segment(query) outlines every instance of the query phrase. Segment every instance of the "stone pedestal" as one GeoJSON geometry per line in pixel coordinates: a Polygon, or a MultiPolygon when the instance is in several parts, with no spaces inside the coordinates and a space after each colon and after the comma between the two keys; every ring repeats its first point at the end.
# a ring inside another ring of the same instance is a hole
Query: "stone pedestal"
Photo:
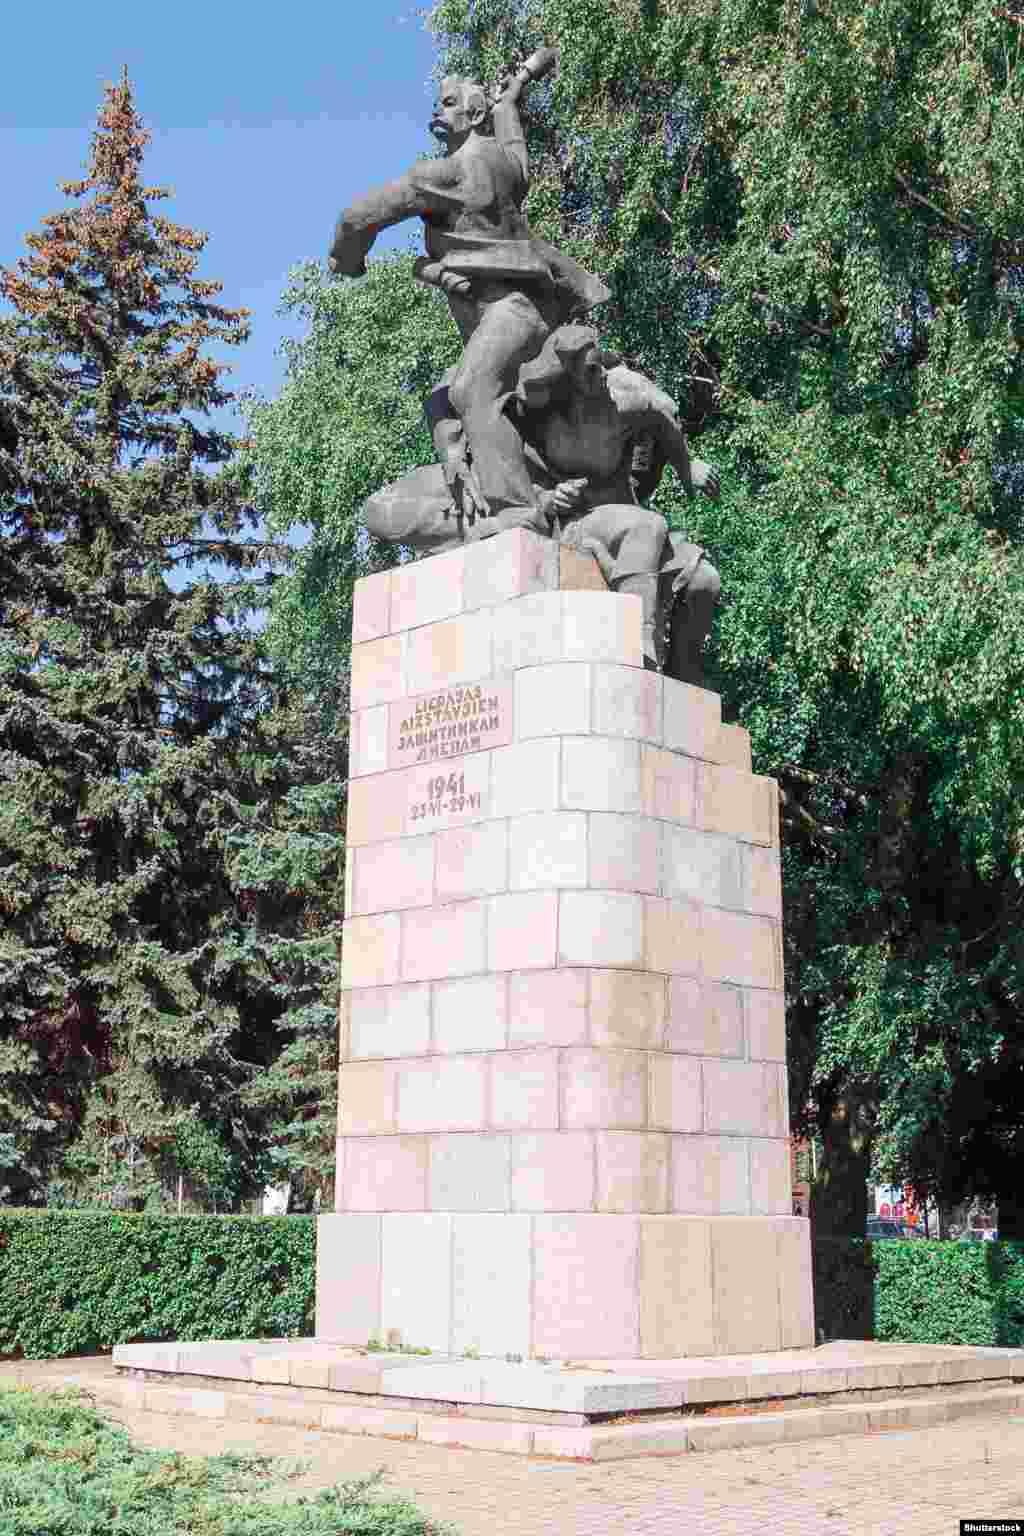
{"type": "Polygon", "coordinates": [[[640,598],[608,592],[594,562],[526,532],[514,532],[360,581],[355,595],[336,1213],[319,1219],[317,1336],[358,1346],[388,1335],[431,1351],[531,1358],[644,1359],[765,1352],[814,1344],[808,1224],[791,1213],[776,785],[751,773],[747,733],[721,722],[718,696],[642,669],[640,598]]]}

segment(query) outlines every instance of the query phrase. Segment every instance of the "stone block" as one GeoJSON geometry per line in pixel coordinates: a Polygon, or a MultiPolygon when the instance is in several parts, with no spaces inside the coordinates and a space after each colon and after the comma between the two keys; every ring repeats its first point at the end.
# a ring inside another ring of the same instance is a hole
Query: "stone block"
{"type": "Polygon", "coordinates": [[[395,634],[356,644],[351,647],[350,704],[352,709],[363,709],[389,703],[400,698],[409,690],[406,685],[404,642],[402,635],[395,634]]]}
{"type": "Polygon", "coordinates": [[[562,1052],[561,1064],[562,1124],[568,1129],[645,1129],[648,1123],[648,1084],[647,1055],[644,1051],[589,1048],[570,1048],[562,1052]]]}
{"type": "Polygon", "coordinates": [[[773,1221],[759,1217],[737,1218],[722,1217],[711,1223],[715,1313],[715,1354],[739,1354],[777,1350],[781,1347],[776,1231],[773,1221]]]}
{"type": "Polygon", "coordinates": [[[390,627],[393,632],[404,631],[453,617],[461,612],[463,576],[466,560],[466,550],[456,549],[426,560],[418,560],[401,565],[391,570],[391,602],[390,627]]]}
{"type": "Polygon", "coordinates": [[[589,1432],[591,1442],[589,1459],[596,1463],[601,1463],[643,1456],[667,1456],[684,1454],[689,1448],[689,1426],[679,1421],[671,1422],[652,1421],[647,1423],[631,1423],[592,1427],[589,1432]]]}
{"type": "Polygon", "coordinates": [[[559,570],[559,588],[564,591],[569,590],[582,590],[607,591],[607,584],[596,561],[593,556],[567,546],[558,546],[559,570]]]}
{"type": "Polygon", "coordinates": [[[508,843],[507,823],[502,820],[492,820],[473,825],[454,827],[436,834],[435,890],[437,902],[447,902],[491,894],[508,888],[508,843]]]}
{"type": "Polygon", "coordinates": [[[640,749],[638,742],[591,736],[587,737],[565,737],[562,743],[561,772],[561,805],[567,809],[616,812],[635,814],[641,812],[640,749]]]}
{"type": "Polygon", "coordinates": [[[737,768],[749,774],[752,770],[751,745],[749,732],[737,724],[722,724],[715,754],[712,760],[720,764],[737,768]]]}
{"type": "MultiPolygon", "coordinates": [[[[400,830],[404,835],[464,826],[481,821],[489,815],[492,752],[475,752],[471,754],[422,764],[402,771],[400,792],[403,817],[400,830]],[[456,771],[460,793],[454,794],[445,787],[443,794],[438,794],[437,783],[456,771]]],[[[388,778],[400,776],[389,774],[388,778]]]]}
{"type": "Polygon", "coordinates": [[[495,817],[516,817],[535,812],[551,811],[557,808],[559,791],[559,739],[540,738],[497,749],[492,753],[491,786],[491,814],[495,817]]]}
{"type": "Polygon", "coordinates": [[[550,1049],[508,1051],[494,1054],[491,1058],[491,1093],[490,1124],[495,1130],[557,1130],[559,1123],[559,1091],[558,1052],[550,1049]]]}
{"type": "Polygon", "coordinates": [[[511,529],[491,539],[467,546],[464,551],[463,604],[466,610],[499,604],[528,593],[557,587],[557,549],[550,540],[525,529],[511,529]]]}
{"type": "Polygon", "coordinates": [[[701,949],[704,974],[712,980],[730,982],[751,987],[773,988],[782,984],[779,969],[779,939],[777,926],[770,919],[712,908],[705,908],[702,915],[701,949]]]}
{"type": "Polygon", "coordinates": [[[353,646],[380,638],[391,632],[390,609],[392,571],[388,570],[361,578],[355,582],[353,589],[353,613],[352,640],[353,646]]]}
{"type": "Polygon", "coordinates": [[[561,593],[563,622],[563,659],[596,663],[609,662],[636,668],[643,668],[641,603],[638,596],[598,591],[569,591],[561,593]]]}
{"type": "Polygon", "coordinates": [[[562,596],[558,591],[523,596],[493,609],[493,655],[495,672],[505,672],[557,662],[563,660],[563,635],[562,596]]]}
{"type": "Polygon", "coordinates": [[[384,1338],[395,1332],[405,1347],[447,1353],[450,1349],[452,1313],[452,1215],[439,1213],[414,1214],[391,1213],[381,1216],[381,1326],[384,1338]]]}
{"type": "Polygon", "coordinates": [[[703,1066],[704,1105],[704,1127],[708,1132],[761,1137],[785,1137],[789,1132],[782,1091],[781,1075],[785,1069],[776,1064],[704,1059],[703,1066]]]}
{"type": "Polygon", "coordinates": [[[666,1049],[692,1055],[742,1058],[744,1051],[742,992],[736,988],[684,976],[671,978],[669,984],[669,1013],[666,1034],[666,1049]]]}
{"type": "Polygon", "coordinates": [[[640,967],[644,962],[644,898],[634,893],[611,891],[580,890],[561,892],[559,896],[558,935],[558,965],[601,965],[613,967],[640,967]]]}
{"type": "Polygon", "coordinates": [[[559,1131],[526,1134],[512,1137],[511,1198],[513,1210],[524,1212],[553,1212],[592,1211],[595,1199],[595,1159],[592,1133],[559,1131]]]}
{"type": "Polygon", "coordinates": [[[589,884],[596,888],[630,891],[658,895],[661,885],[661,858],[662,824],[655,819],[594,812],[589,816],[589,884]]]}
{"type": "Polygon", "coordinates": [[[701,950],[701,920],[699,908],[690,903],[650,897],[644,897],[644,968],[674,975],[695,973],[699,970],[701,950]]]}
{"type": "Polygon", "coordinates": [[[486,904],[480,899],[402,912],[401,980],[408,981],[439,979],[482,972],[486,967],[486,904]]]}
{"type": "Polygon", "coordinates": [[[353,990],[343,995],[348,1019],[348,1058],[392,1058],[426,1053],[430,1044],[430,987],[425,984],[407,986],[393,986],[353,990]]]}
{"type": "Polygon", "coordinates": [[[345,1136],[375,1135],[393,1133],[396,1127],[395,1114],[396,1063],[389,1061],[344,1062],[339,1068],[339,1101],[338,1118],[339,1134],[345,1136]]]}
{"type": "Polygon", "coordinates": [[[703,763],[698,768],[697,781],[698,824],[707,831],[720,833],[746,842],[772,845],[772,810],[777,791],[774,781],[726,766],[703,763]]]}
{"type": "Polygon", "coordinates": [[[699,1133],[702,1129],[701,1063],[697,1058],[679,1055],[655,1053],[649,1057],[650,1086],[649,1091],[649,1123],[654,1128],[681,1133],[699,1133]]]}
{"type": "Polygon", "coordinates": [[[662,740],[662,718],[663,680],[661,674],[635,667],[596,663],[593,667],[592,729],[597,735],[643,741],[659,745],[662,740]]]}
{"type": "Polygon", "coordinates": [[[590,1040],[592,1044],[649,1049],[660,1048],[664,1039],[666,1019],[666,979],[662,974],[625,970],[592,970],[590,977],[590,1040]]]}
{"type": "Polygon", "coordinates": [[[696,764],[692,760],[661,748],[645,745],[641,747],[640,764],[642,811],[647,815],[681,824],[692,825],[696,817],[695,787],[696,783],[696,764]]]}
{"type": "Polygon", "coordinates": [[[434,983],[433,992],[433,1049],[443,1054],[501,1049],[505,1046],[507,1027],[506,977],[486,974],[451,981],[434,983]]]}
{"type": "Polygon", "coordinates": [[[753,990],[745,993],[745,1009],[747,1025],[748,1051],[751,1060],[785,1061],[786,1052],[786,1038],[784,994],[780,991],[753,990]]]}
{"type": "Polygon", "coordinates": [[[433,1131],[471,1131],[484,1129],[488,1064],[485,1056],[433,1058],[400,1064],[397,1082],[397,1130],[407,1133],[433,1131]]]}
{"type": "Polygon", "coordinates": [[[585,886],[588,882],[587,857],[587,817],[581,812],[550,811],[512,818],[509,824],[509,882],[511,890],[527,890],[585,886]]]}
{"type": "Polygon", "coordinates": [[[675,1218],[651,1218],[640,1221],[640,1354],[652,1359],[711,1354],[714,1347],[714,1332],[710,1229],[708,1222],[675,1218]]]}
{"type": "Polygon", "coordinates": [[[751,1209],[747,1141],[740,1137],[714,1137],[695,1135],[672,1137],[672,1154],[671,1210],[687,1216],[748,1215],[751,1209]]]}
{"type": "Polygon", "coordinates": [[[330,1338],[360,1346],[379,1334],[381,1325],[381,1216],[359,1214],[323,1214],[317,1220],[316,1334],[318,1338],[330,1338]]]}
{"type": "Polygon", "coordinates": [[[417,695],[491,676],[495,669],[492,663],[492,627],[491,610],[485,609],[408,631],[405,637],[405,665],[403,695],[417,695]]]}
{"type": "Polygon", "coordinates": [[[507,971],[533,968],[546,969],[555,965],[559,894],[555,891],[512,892],[488,898],[487,968],[492,971],[507,971]]]}
{"type": "Polygon", "coordinates": [[[529,1455],[533,1450],[534,1430],[532,1426],[515,1422],[476,1420],[463,1417],[446,1418],[423,1415],[419,1421],[418,1441],[445,1446],[510,1454],[529,1455]]]}
{"type": "Polygon", "coordinates": [[[429,1208],[434,1211],[462,1211],[503,1212],[508,1210],[510,1199],[509,1180],[510,1150],[508,1137],[462,1133],[430,1137],[429,1208]]]}
{"type": "Polygon", "coordinates": [[[745,889],[742,904],[748,911],[777,919],[782,917],[782,897],[780,856],[777,850],[748,844],[744,850],[745,876],[745,889]]]}
{"type": "Polygon", "coordinates": [[[791,1216],[793,1207],[791,1172],[790,1144],[787,1139],[754,1137],[750,1140],[751,1190],[752,1210],[754,1214],[781,1216],[791,1216]]]}
{"type": "Polygon", "coordinates": [[[434,838],[428,835],[354,848],[349,855],[352,865],[352,896],[346,912],[353,916],[431,905],[434,895],[434,838]]]}
{"type": "Polygon", "coordinates": [[[553,1359],[635,1357],[639,1344],[639,1287],[638,1218],[630,1216],[586,1214],[578,1215],[538,1215],[534,1219],[533,1353],[553,1359]]]}
{"type": "Polygon", "coordinates": [[[692,900],[718,907],[737,909],[745,907],[747,893],[741,856],[741,846],[735,840],[711,835],[686,827],[671,825],[664,828],[664,877],[663,894],[671,899],[692,900]]]}
{"type": "Polygon", "coordinates": [[[568,1428],[538,1424],[534,1430],[533,1455],[540,1459],[589,1462],[593,1459],[592,1454],[594,1430],[591,1426],[568,1428]]]}
{"type": "Polygon", "coordinates": [[[509,1046],[542,1045],[570,1045],[585,1042],[587,1035],[587,974],[585,970],[560,969],[514,973],[508,976],[509,1046]]]}
{"type": "Polygon", "coordinates": [[[549,736],[587,734],[591,729],[591,667],[584,663],[550,663],[543,665],[524,667],[516,672],[514,684],[514,711],[516,739],[521,740],[549,736]]]}
{"type": "Polygon", "coordinates": [[[682,753],[691,758],[713,760],[718,750],[721,736],[721,705],[720,696],[712,692],[666,677],[664,681],[664,744],[667,749],[682,753]]]}
{"type": "Polygon", "coordinates": [[[526,1215],[460,1215],[454,1220],[452,1262],[452,1349],[456,1354],[475,1349],[482,1357],[510,1352],[530,1355],[531,1218],[526,1215]]]}
{"type": "Polygon", "coordinates": [[[363,1139],[347,1136],[339,1150],[340,1210],[352,1212],[422,1211],[427,1208],[427,1174],[428,1152],[426,1137],[374,1135],[363,1139]]]}
{"type": "Polygon", "coordinates": [[[397,913],[348,918],[343,923],[343,936],[341,984],[346,988],[383,986],[398,981],[399,940],[401,919],[397,913]]]}
{"type": "Polygon", "coordinates": [[[350,720],[349,747],[349,778],[385,771],[388,766],[388,705],[382,704],[366,709],[353,711],[350,720]]]}
{"type": "Polygon", "coordinates": [[[775,1221],[780,1318],[780,1344],[783,1349],[809,1349],[814,1347],[815,1339],[810,1221],[791,1216],[775,1221]]]}
{"type": "Polygon", "coordinates": [[[595,1137],[596,1147],[597,1207],[599,1211],[617,1213],[665,1213],[669,1208],[669,1136],[633,1131],[598,1131],[595,1137]]]}
{"type": "Polygon", "coordinates": [[[386,1409],[325,1404],[321,1407],[321,1427],[325,1432],[358,1435],[366,1435],[395,1440],[413,1440],[417,1438],[417,1415],[386,1409]]]}
{"type": "Polygon", "coordinates": [[[349,779],[345,831],[348,850],[367,844],[401,837],[406,824],[410,785],[408,773],[404,769],[361,779],[349,779]]]}

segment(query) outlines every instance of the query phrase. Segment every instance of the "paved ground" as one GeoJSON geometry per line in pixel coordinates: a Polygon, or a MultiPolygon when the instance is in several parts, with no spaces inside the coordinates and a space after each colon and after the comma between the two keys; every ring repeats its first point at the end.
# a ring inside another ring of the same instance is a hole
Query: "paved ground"
{"type": "MultiPolygon", "coordinates": [[[[956,1536],[961,1518],[1024,1517],[1024,1418],[968,1419],[929,1429],[834,1438],[791,1445],[580,1466],[536,1462],[517,1457],[261,1426],[107,1409],[141,1444],[199,1455],[227,1449],[308,1461],[309,1469],[295,1486],[310,1489],[387,1468],[387,1488],[412,1495],[425,1510],[452,1523],[460,1536],[796,1536],[956,1536]]],[[[72,1370],[109,1369],[107,1362],[62,1361],[23,1367],[0,1365],[0,1384],[17,1378],[41,1386],[72,1370]]]]}

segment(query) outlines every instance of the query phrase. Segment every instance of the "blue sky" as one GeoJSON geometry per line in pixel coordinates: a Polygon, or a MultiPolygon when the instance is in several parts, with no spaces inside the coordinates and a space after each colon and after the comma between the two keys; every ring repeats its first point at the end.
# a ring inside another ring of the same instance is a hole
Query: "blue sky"
{"type": "MultiPolygon", "coordinates": [[[[274,393],[283,375],[277,351],[287,323],[275,313],[290,266],[307,259],[324,259],[336,215],[347,202],[430,150],[429,120],[435,50],[414,0],[307,0],[299,6],[242,6],[231,0],[180,0],[168,8],[110,0],[89,7],[58,0],[55,5],[8,6],[4,19],[5,55],[10,63],[0,95],[0,141],[4,150],[4,196],[0,221],[0,264],[11,265],[24,251],[24,236],[64,203],[57,184],[82,174],[105,83],[127,66],[138,108],[152,135],[144,170],[149,183],[173,187],[175,196],[162,207],[169,217],[210,234],[198,275],[224,282],[223,302],[253,310],[250,343],[227,354],[235,365],[232,386],[274,393]]],[[[379,240],[376,251],[409,244],[412,225],[379,240]]]]}

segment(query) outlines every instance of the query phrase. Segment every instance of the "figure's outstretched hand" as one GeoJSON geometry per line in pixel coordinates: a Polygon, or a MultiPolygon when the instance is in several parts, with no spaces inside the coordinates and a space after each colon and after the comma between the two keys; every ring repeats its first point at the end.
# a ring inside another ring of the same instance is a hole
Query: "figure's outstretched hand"
{"type": "Polygon", "coordinates": [[[711,464],[693,457],[690,462],[691,481],[694,489],[702,492],[712,500],[717,501],[720,495],[720,482],[717,470],[711,464]]]}

